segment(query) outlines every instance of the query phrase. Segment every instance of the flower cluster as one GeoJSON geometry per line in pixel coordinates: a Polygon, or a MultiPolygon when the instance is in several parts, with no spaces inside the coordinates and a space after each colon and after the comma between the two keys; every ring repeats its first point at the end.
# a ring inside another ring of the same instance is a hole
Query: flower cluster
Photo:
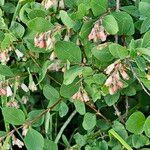
{"type": "Polygon", "coordinates": [[[89,40],[93,40],[95,42],[99,40],[104,41],[102,42],[106,41],[107,36],[108,34],[105,30],[103,26],[101,25],[100,21],[97,21],[91,31],[88,37],[89,40]]]}
{"type": "Polygon", "coordinates": [[[90,100],[88,95],[86,91],[82,88],[80,88],[79,91],[72,96],[72,99],[77,100],[81,100],[83,102],[88,102],[90,100]]]}
{"type": "Polygon", "coordinates": [[[116,93],[119,89],[123,88],[123,83],[121,79],[121,77],[125,80],[129,80],[129,77],[126,71],[126,67],[122,64],[120,60],[118,60],[116,61],[112,64],[108,66],[105,70],[106,74],[109,75],[108,79],[106,80],[105,85],[109,87],[109,91],[110,95],[112,95],[116,93]]]}

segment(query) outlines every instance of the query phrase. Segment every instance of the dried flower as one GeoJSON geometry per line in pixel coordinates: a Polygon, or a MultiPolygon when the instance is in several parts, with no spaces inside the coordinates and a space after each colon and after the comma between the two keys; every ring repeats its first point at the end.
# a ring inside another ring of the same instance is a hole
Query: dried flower
{"type": "Polygon", "coordinates": [[[7,94],[7,90],[3,88],[0,88],[0,96],[6,96],[7,94]]]}
{"type": "Polygon", "coordinates": [[[80,100],[84,102],[88,102],[90,100],[88,95],[86,91],[84,89],[80,88],[80,90],[72,96],[72,99],[76,100],[80,100]]]}
{"type": "Polygon", "coordinates": [[[52,61],[56,59],[57,58],[55,53],[53,52],[52,52],[49,59],[52,61]]]}
{"type": "Polygon", "coordinates": [[[33,92],[37,90],[37,87],[35,83],[34,82],[33,80],[31,83],[30,82],[28,88],[33,92]]]}
{"type": "Polygon", "coordinates": [[[22,135],[25,136],[26,136],[26,135],[28,131],[28,125],[23,125],[22,131],[22,135]]]}
{"type": "Polygon", "coordinates": [[[115,64],[114,63],[110,65],[103,71],[107,72],[105,73],[109,75],[113,70],[115,68],[115,64]]]}
{"type": "Polygon", "coordinates": [[[150,79],[150,74],[146,74],[148,75],[146,76],[149,81],[150,79]]]}
{"type": "Polygon", "coordinates": [[[6,89],[7,93],[7,97],[9,97],[13,95],[12,91],[9,85],[8,87],[7,85],[6,89]]]}
{"type": "Polygon", "coordinates": [[[18,59],[22,58],[24,54],[20,51],[17,49],[16,48],[15,52],[18,58],[18,59]]]}
{"type": "Polygon", "coordinates": [[[43,33],[36,35],[34,39],[34,43],[35,47],[44,48],[46,48],[46,45],[45,34],[43,33]]]}
{"type": "Polygon", "coordinates": [[[4,64],[9,61],[9,57],[8,52],[6,49],[4,52],[3,50],[0,54],[0,61],[3,65],[4,64]]]}
{"type": "Polygon", "coordinates": [[[28,100],[26,96],[23,96],[22,99],[22,103],[25,104],[26,104],[28,100]]]}
{"type": "Polygon", "coordinates": [[[43,0],[42,3],[42,5],[46,8],[44,9],[48,9],[52,7],[53,6],[57,6],[57,2],[58,4],[57,0],[43,0]]]}
{"type": "Polygon", "coordinates": [[[23,91],[28,92],[29,90],[29,88],[23,83],[22,82],[21,87],[23,91]]]}
{"type": "Polygon", "coordinates": [[[20,107],[18,103],[18,101],[14,100],[15,101],[11,101],[7,102],[6,106],[16,108],[18,109],[20,107]]]}
{"type": "Polygon", "coordinates": [[[107,32],[106,34],[104,27],[99,23],[101,22],[97,21],[91,31],[88,37],[89,41],[92,40],[96,41],[99,40],[104,41],[102,42],[106,41],[107,36],[107,32]]]}
{"type": "Polygon", "coordinates": [[[56,60],[51,64],[49,65],[48,70],[53,71],[60,71],[58,70],[62,68],[61,65],[61,61],[60,60],[56,60]]]}
{"type": "Polygon", "coordinates": [[[105,82],[104,86],[105,85],[109,87],[109,91],[110,95],[112,95],[116,93],[119,89],[123,88],[123,82],[121,80],[120,75],[121,73],[121,75],[124,80],[129,80],[129,77],[127,73],[126,72],[126,68],[121,64],[120,60],[115,61],[113,64],[112,64],[108,66],[105,70],[106,74],[110,75],[109,76],[105,82]]]}
{"type": "Polygon", "coordinates": [[[105,83],[106,86],[110,86],[111,85],[113,80],[112,76],[109,76],[105,83]]]}
{"type": "Polygon", "coordinates": [[[13,135],[12,138],[12,144],[15,145],[16,145],[20,148],[22,148],[24,145],[24,143],[13,135]]]}

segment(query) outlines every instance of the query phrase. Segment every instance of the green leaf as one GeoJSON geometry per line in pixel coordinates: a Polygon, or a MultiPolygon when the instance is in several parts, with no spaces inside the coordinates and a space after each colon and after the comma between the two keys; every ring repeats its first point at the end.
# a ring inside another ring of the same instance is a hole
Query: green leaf
{"type": "Polygon", "coordinates": [[[7,2],[7,3],[4,4],[3,9],[5,13],[9,13],[10,14],[14,13],[16,8],[14,4],[12,3],[7,2]]]}
{"type": "Polygon", "coordinates": [[[137,149],[144,146],[145,144],[146,146],[149,142],[149,140],[146,136],[142,135],[134,135],[136,134],[132,135],[132,141],[133,147],[137,149]]]}
{"type": "MultiPolygon", "coordinates": [[[[29,112],[27,116],[27,119],[31,121],[41,114],[43,111],[44,110],[34,110],[30,112],[29,112]]],[[[44,121],[44,116],[42,116],[39,120],[32,124],[33,127],[38,127],[42,125],[44,121]]]]}
{"type": "Polygon", "coordinates": [[[133,20],[131,16],[125,12],[113,12],[112,14],[115,18],[118,24],[119,30],[120,31],[116,34],[121,35],[133,35],[135,31],[133,20]]]}
{"type": "Polygon", "coordinates": [[[108,150],[108,142],[107,142],[104,140],[102,140],[99,144],[99,149],[102,150],[108,150]]]}
{"type": "Polygon", "coordinates": [[[75,12],[72,16],[72,17],[74,20],[81,19],[87,14],[89,9],[88,5],[87,5],[83,3],[82,3],[78,5],[78,9],[77,12],[75,12]]]}
{"type": "Polygon", "coordinates": [[[47,70],[49,66],[52,62],[48,60],[46,61],[45,61],[42,67],[42,69],[40,73],[39,74],[39,78],[38,85],[41,81],[42,83],[42,81],[45,77],[47,72],[47,70]]]}
{"type": "Polygon", "coordinates": [[[80,147],[84,146],[86,144],[86,140],[85,136],[81,135],[80,133],[76,133],[74,136],[74,138],[77,144],[81,146],[80,147]]]}
{"type": "Polygon", "coordinates": [[[75,23],[74,22],[69,16],[66,11],[62,10],[60,10],[60,15],[61,21],[62,21],[64,25],[66,25],[69,29],[74,27],[75,23]]]}
{"type": "Polygon", "coordinates": [[[126,129],[132,133],[137,134],[141,134],[143,132],[143,128],[145,120],[145,117],[143,113],[138,111],[136,112],[134,112],[128,119],[126,123],[126,129]]]}
{"type": "Polygon", "coordinates": [[[0,6],[3,6],[5,2],[5,0],[0,0],[0,6]]]}
{"type": "Polygon", "coordinates": [[[55,46],[55,51],[59,59],[61,59],[63,61],[67,61],[67,60],[72,63],[80,63],[81,61],[81,51],[79,47],[80,46],[78,46],[72,42],[62,41],[58,41],[55,46]]]}
{"type": "Polygon", "coordinates": [[[127,5],[129,6],[124,6],[120,8],[122,10],[135,17],[139,17],[140,13],[139,15],[138,7],[133,5],[127,5]]]}
{"type": "Polygon", "coordinates": [[[124,59],[125,58],[128,56],[128,50],[124,47],[118,44],[112,43],[113,44],[109,45],[109,50],[112,55],[116,58],[124,59]]]}
{"type": "Polygon", "coordinates": [[[68,85],[72,83],[76,77],[82,74],[82,72],[83,68],[78,66],[74,66],[72,67],[68,70],[65,71],[64,75],[64,79],[63,84],[68,85]]]}
{"type": "Polygon", "coordinates": [[[25,120],[25,116],[22,110],[14,108],[9,107],[6,107],[2,108],[2,113],[4,117],[4,120],[9,123],[15,125],[22,125],[23,124],[25,120]]]}
{"type": "Polygon", "coordinates": [[[62,117],[63,117],[67,114],[69,109],[66,103],[62,102],[61,101],[59,108],[59,116],[62,117]]]}
{"type": "Polygon", "coordinates": [[[30,11],[28,15],[30,19],[33,19],[37,17],[42,17],[43,19],[46,15],[45,11],[44,11],[40,9],[38,9],[30,11]]]}
{"type": "Polygon", "coordinates": [[[4,21],[4,20],[1,16],[0,18],[0,29],[7,29],[8,28],[5,22],[4,21]]]}
{"type": "Polygon", "coordinates": [[[44,141],[44,146],[43,150],[58,150],[58,148],[57,144],[50,140],[46,139],[44,141]]]}
{"type": "Polygon", "coordinates": [[[105,16],[102,20],[102,24],[105,29],[108,33],[113,35],[117,33],[119,31],[118,24],[115,18],[111,15],[109,15],[105,16]]]}
{"type": "Polygon", "coordinates": [[[24,34],[25,33],[25,29],[20,23],[14,22],[10,29],[14,35],[18,38],[21,38],[24,34]]]}
{"type": "Polygon", "coordinates": [[[12,43],[12,42],[16,40],[16,38],[10,33],[5,33],[5,36],[2,42],[1,43],[1,49],[3,49],[3,50],[8,48],[12,43]]]}
{"type": "Polygon", "coordinates": [[[150,2],[142,2],[142,0],[139,4],[139,10],[140,14],[144,16],[145,17],[149,17],[150,15],[150,10],[149,12],[150,8],[150,2]]]}
{"type": "Polygon", "coordinates": [[[128,86],[127,88],[123,89],[123,93],[124,92],[126,96],[132,96],[136,95],[136,88],[135,90],[134,86],[130,86],[132,85],[128,86]]]}
{"type": "Polygon", "coordinates": [[[28,25],[29,29],[37,32],[45,32],[51,29],[52,28],[52,24],[47,20],[41,17],[37,17],[27,22],[27,27],[28,25]]]}
{"type": "Polygon", "coordinates": [[[144,125],[144,133],[145,131],[146,136],[150,138],[150,116],[148,117],[147,118],[144,125]]]}
{"type": "Polygon", "coordinates": [[[94,15],[94,16],[98,16],[106,12],[107,10],[108,4],[108,0],[91,0],[91,8],[94,15]]]}
{"type": "Polygon", "coordinates": [[[108,46],[102,47],[104,46],[100,45],[98,46],[97,46],[92,49],[92,53],[94,56],[95,57],[99,60],[103,62],[109,62],[113,60],[114,58],[112,54],[110,53],[109,48],[108,46]]]}
{"type": "Polygon", "coordinates": [[[66,85],[62,84],[60,90],[61,97],[62,96],[66,98],[69,98],[73,96],[79,89],[80,85],[80,83],[76,83],[79,81],[75,81],[69,85],[66,85]]]}
{"type": "Polygon", "coordinates": [[[95,82],[96,83],[100,85],[101,85],[105,82],[106,78],[106,76],[102,73],[98,73],[100,74],[95,74],[94,73],[93,78],[95,82]]]}
{"type": "Polygon", "coordinates": [[[82,125],[85,130],[90,130],[94,128],[96,124],[96,115],[91,113],[87,112],[84,116],[82,125]]]}
{"type": "Polygon", "coordinates": [[[43,93],[46,98],[46,99],[51,100],[51,99],[55,99],[55,100],[59,98],[59,94],[57,90],[50,85],[46,84],[43,88],[43,93]]]}
{"type": "Polygon", "coordinates": [[[136,50],[145,55],[146,55],[150,56],[150,49],[148,48],[139,48],[136,50]]]}
{"type": "Polygon", "coordinates": [[[112,106],[113,105],[119,100],[120,94],[118,91],[116,94],[112,95],[109,94],[104,97],[105,101],[108,106],[112,106]]]}
{"type": "Polygon", "coordinates": [[[149,30],[150,26],[150,17],[146,18],[143,22],[141,26],[141,30],[140,30],[142,35],[142,33],[144,33],[149,30]]]}
{"type": "Polygon", "coordinates": [[[44,146],[44,141],[43,137],[40,133],[35,130],[31,128],[30,128],[27,133],[24,140],[26,148],[29,150],[42,150],[44,146]]]}
{"type": "Polygon", "coordinates": [[[128,138],[128,134],[124,126],[124,125],[117,121],[114,121],[113,124],[113,126],[112,126],[115,131],[125,140],[128,138]]]}
{"type": "Polygon", "coordinates": [[[138,67],[141,71],[145,71],[146,66],[146,62],[145,59],[141,58],[143,57],[137,56],[135,59],[135,61],[138,67]]]}
{"type": "Polygon", "coordinates": [[[81,115],[84,115],[86,113],[85,104],[85,103],[80,100],[76,99],[78,100],[74,100],[74,104],[77,112],[81,115]]]}
{"type": "Polygon", "coordinates": [[[142,47],[146,48],[149,47],[150,47],[150,30],[144,34],[143,38],[142,47]]]}
{"type": "Polygon", "coordinates": [[[9,69],[11,68],[5,65],[0,64],[0,73],[1,75],[10,77],[14,76],[14,75],[11,69],[9,69]]]}
{"type": "Polygon", "coordinates": [[[87,39],[88,35],[90,34],[93,24],[93,20],[88,21],[84,22],[82,26],[79,34],[82,39],[87,39]]]}

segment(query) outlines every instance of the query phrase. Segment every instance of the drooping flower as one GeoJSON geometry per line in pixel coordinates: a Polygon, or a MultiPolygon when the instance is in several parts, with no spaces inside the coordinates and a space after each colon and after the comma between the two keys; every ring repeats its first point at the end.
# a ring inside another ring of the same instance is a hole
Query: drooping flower
{"type": "Polygon", "coordinates": [[[31,82],[30,82],[28,87],[32,92],[37,91],[37,87],[34,81],[33,81],[31,82]]]}
{"type": "Polygon", "coordinates": [[[28,125],[24,124],[22,130],[22,135],[25,136],[26,136],[26,135],[28,131],[28,125]]]}
{"type": "Polygon", "coordinates": [[[37,34],[34,39],[34,43],[35,47],[44,48],[46,48],[46,45],[45,34],[43,33],[39,34],[37,34]]]}
{"type": "Polygon", "coordinates": [[[100,23],[100,21],[97,21],[91,31],[89,35],[88,36],[89,41],[94,40],[95,41],[100,40],[104,42],[104,40],[105,42],[107,38],[107,34],[104,28],[100,23]]]}
{"type": "Polygon", "coordinates": [[[8,51],[6,49],[4,52],[3,50],[0,54],[0,61],[2,64],[6,64],[9,60],[9,58],[8,51]]]}
{"type": "Polygon", "coordinates": [[[9,97],[13,95],[12,91],[9,85],[8,87],[7,85],[6,89],[7,93],[7,97],[9,97]]]}
{"type": "Polygon", "coordinates": [[[12,138],[12,145],[15,145],[19,147],[17,148],[22,148],[24,145],[24,143],[13,135],[12,138]]]}
{"type": "Polygon", "coordinates": [[[84,89],[80,88],[79,91],[72,96],[72,99],[77,100],[79,100],[83,102],[88,102],[90,99],[87,93],[84,89]]]}
{"type": "Polygon", "coordinates": [[[23,83],[22,82],[21,87],[23,91],[28,92],[29,90],[29,88],[23,83]]]}
{"type": "Polygon", "coordinates": [[[116,93],[119,89],[123,88],[123,81],[122,83],[121,77],[122,77],[125,80],[129,80],[129,77],[126,71],[126,68],[122,65],[120,60],[115,61],[113,64],[112,64],[108,66],[105,70],[106,74],[109,75],[109,76],[105,82],[104,86],[105,85],[109,87],[108,89],[110,94],[111,95],[112,95],[116,93]],[[120,78],[120,74],[121,76],[120,78]]]}
{"type": "Polygon", "coordinates": [[[18,58],[18,59],[22,58],[24,54],[20,51],[17,49],[16,48],[15,52],[18,58]]]}
{"type": "Polygon", "coordinates": [[[17,109],[20,107],[18,103],[18,101],[14,100],[12,101],[7,102],[6,106],[14,108],[18,108],[17,109]]]}
{"type": "Polygon", "coordinates": [[[21,99],[23,104],[26,104],[28,100],[26,96],[23,96],[22,99],[21,99]]]}

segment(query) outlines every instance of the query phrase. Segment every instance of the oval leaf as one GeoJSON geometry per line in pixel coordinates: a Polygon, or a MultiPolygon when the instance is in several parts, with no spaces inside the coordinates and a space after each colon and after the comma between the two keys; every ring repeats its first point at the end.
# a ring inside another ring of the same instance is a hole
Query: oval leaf
{"type": "Polygon", "coordinates": [[[132,133],[137,134],[141,134],[143,132],[143,128],[145,120],[145,118],[144,114],[138,111],[138,112],[133,113],[128,119],[126,123],[126,129],[132,133]]]}
{"type": "Polygon", "coordinates": [[[9,123],[15,125],[19,125],[23,124],[25,120],[25,116],[22,110],[14,108],[8,107],[4,107],[6,108],[2,108],[2,113],[4,117],[4,120],[9,123]]]}

